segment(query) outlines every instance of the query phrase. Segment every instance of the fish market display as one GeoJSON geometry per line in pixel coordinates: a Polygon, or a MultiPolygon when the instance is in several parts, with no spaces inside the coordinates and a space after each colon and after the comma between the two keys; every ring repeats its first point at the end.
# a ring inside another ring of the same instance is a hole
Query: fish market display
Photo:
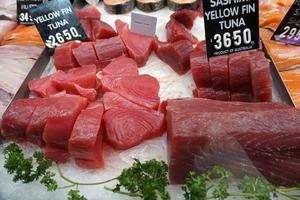
{"type": "Polygon", "coordinates": [[[208,60],[206,52],[206,46],[205,41],[201,41],[191,55],[190,58],[190,63],[191,69],[197,88],[194,92],[196,97],[227,101],[242,101],[246,102],[255,101],[257,102],[272,101],[272,86],[269,68],[270,67],[268,59],[266,59],[263,52],[259,50],[251,51],[246,51],[223,56],[213,57],[208,60]]]}
{"type": "Polygon", "coordinates": [[[262,175],[273,184],[283,186],[291,186],[297,184],[300,180],[299,171],[299,156],[296,155],[300,147],[299,136],[300,121],[299,123],[300,112],[293,108],[283,104],[271,103],[250,103],[226,102],[202,99],[184,99],[180,100],[169,100],[167,108],[168,145],[170,181],[174,183],[182,183],[190,170],[198,173],[202,173],[213,166],[218,165],[230,170],[237,175],[242,175],[247,174],[251,176],[262,175]]]}

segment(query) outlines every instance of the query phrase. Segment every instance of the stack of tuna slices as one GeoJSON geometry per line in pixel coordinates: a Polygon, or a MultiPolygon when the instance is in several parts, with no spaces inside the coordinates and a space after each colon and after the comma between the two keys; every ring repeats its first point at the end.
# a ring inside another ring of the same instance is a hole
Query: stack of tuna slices
{"type": "Polygon", "coordinates": [[[193,77],[197,87],[193,94],[197,97],[227,101],[238,101],[249,102],[253,101],[258,102],[272,101],[272,84],[269,69],[270,65],[263,52],[259,50],[246,51],[232,54],[209,58],[208,60],[205,41],[201,41],[190,56],[190,64],[193,77]]]}
{"type": "Polygon", "coordinates": [[[13,101],[3,116],[1,133],[5,138],[19,142],[24,142],[28,141],[44,148],[46,158],[59,162],[66,162],[72,155],[78,166],[86,168],[102,168],[104,164],[102,154],[103,140],[116,149],[128,149],[141,143],[145,140],[162,135],[165,129],[164,114],[158,111],[160,100],[158,95],[160,87],[157,79],[148,75],[139,75],[137,67],[145,65],[151,52],[153,51],[154,37],[144,36],[130,31],[127,24],[121,21],[116,21],[117,33],[108,25],[100,21],[100,14],[94,7],[76,11],[88,35],[88,42],[71,42],[63,44],[55,50],[54,61],[57,72],[53,74],[40,79],[32,80],[29,84],[30,91],[38,97],[13,101]],[[137,40],[142,42],[136,44],[137,40]]]}

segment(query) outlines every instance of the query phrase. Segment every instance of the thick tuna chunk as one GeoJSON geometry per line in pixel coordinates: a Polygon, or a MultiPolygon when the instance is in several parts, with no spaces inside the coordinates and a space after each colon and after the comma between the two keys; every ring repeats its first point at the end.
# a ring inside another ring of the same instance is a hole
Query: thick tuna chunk
{"type": "Polygon", "coordinates": [[[69,142],[69,151],[71,155],[75,157],[77,164],[82,167],[97,168],[101,168],[104,164],[102,154],[103,127],[101,124],[102,120],[102,116],[104,111],[103,104],[100,102],[92,102],[86,109],[82,110],[75,122],[69,142]],[[84,165],[84,159],[88,163],[91,165],[84,165]],[[91,167],[92,163],[94,163],[94,167],[91,167]]]}
{"type": "Polygon", "coordinates": [[[192,29],[194,22],[197,16],[197,12],[196,12],[192,10],[185,9],[174,12],[170,17],[172,19],[174,19],[185,26],[188,29],[192,29]]]}
{"type": "Polygon", "coordinates": [[[100,20],[101,16],[101,14],[97,8],[93,6],[89,7],[88,7],[80,9],[76,9],[76,14],[79,19],[89,19],[100,20]]]}
{"type": "Polygon", "coordinates": [[[140,108],[144,108],[134,103],[129,101],[123,97],[116,93],[112,92],[107,92],[103,95],[103,99],[104,107],[106,111],[113,108],[123,107],[127,107],[140,108]]]}
{"type": "Polygon", "coordinates": [[[113,28],[110,25],[103,21],[96,20],[92,20],[91,22],[93,30],[94,38],[97,39],[104,39],[112,37],[117,36],[117,34],[113,28]]]}
{"type": "Polygon", "coordinates": [[[131,75],[138,75],[138,68],[137,63],[132,59],[124,56],[118,58],[113,61],[107,66],[103,69],[103,75],[120,75],[124,76],[131,75]]]}
{"type": "Polygon", "coordinates": [[[181,40],[188,40],[194,44],[196,44],[198,43],[198,39],[190,32],[189,31],[184,25],[173,19],[172,19],[167,23],[166,27],[167,33],[167,38],[168,42],[173,42],[181,40]]]}
{"type": "Polygon", "coordinates": [[[96,53],[94,49],[93,44],[92,42],[84,42],[79,44],[81,45],[80,46],[72,50],[73,54],[80,66],[93,65],[99,66],[99,62],[96,53]]]}
{"type": "Polygon", "coordinates": [[[72,50],[80,46],[80,43],[76,42],[67,42],[58,47],[55,48],[54,57],[54,64],[56,69],[65,71],[72,68],[77,67],[79,67],[79,65],[73,55],[72,50]]]}

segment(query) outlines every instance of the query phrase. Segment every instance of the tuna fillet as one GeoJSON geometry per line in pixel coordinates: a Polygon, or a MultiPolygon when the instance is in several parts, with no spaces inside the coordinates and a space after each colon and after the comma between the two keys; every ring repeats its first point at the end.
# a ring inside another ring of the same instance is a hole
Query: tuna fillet
{"type": "Polygon", "coordinates": [[[46,145],[44,150],[45,156],[45,157],[47,160],[51,160],[60,163],[66,163],[68,160],[70,156],[70,155],[67,149],[62,148],[52,145],[46,145]]]}
{"type": "Polygon", "coordinates": [[[192,29],[194,22],[197,16],[197,12],[196,12],[192,10],[185,9],[174,12],[170,17],[172,19],[174,19],[185,26],[188,29],[192,29]]]}
{"type": "Polygon", "coordinates": [[[189,31],[185,26],[173,19],[172,19],[167,23],[166,27],[167,33],[167,38],[168,42],[173,42],[181,40],[188,40],[194,44],[196,44],[198,43],[198,39],[190,32],[189,31]]]}
{"type": "Polygon", "coordinates": [[[187,40],[182,40],[172,43],[164,43],[158,42],[157,45],[156,55],[164,62],[170,66],[173,70],[179,74],[183,74],[187,72],[189,70],[190,66],[190,62],[189,58],[190,54],[193,50],[193,46],[191,42],[187,40]]]}
{"type": "Polygon", "coordinates": [[[142,75],[140,76],[127,76],[123,77],[115,76],[104,76],[101,80],[102,84],[102,88],[104,92],[114,92],[120,95],[130,101],[144,107],[153,109],[157,109],[160,102],[159,96],[158,95],[160,87],[157,79],[149,75],[142,75]]]}
{"type": "Polygon", "coordinates": [[[99,62],[96,53],[94,49],[93,44],[92,42],[82,42],[79,47],[75,48],[72,50],[73,54],[80,66],[93,65],[99,66],[99,62]]]}
{"type": "Polygon", "coordinates": [[[133,59],[126,57],[123,56],[118,58],[113,61],[107,66],[103,69],[103,75],[120,75],[124,76],[133,75],[138,75],[138,68],[137,63],[133,59]]]}
{"type": "Polygon", "coordinates": [[[123,55],[126,55],[126,48],[120,36],[117,36],[107,39],[97,40],[94,45],[97,55],[98,59],[100,62],[101,67],[103,68],[116,58],[117,58],[123,55]]]}
{"type": "Polygon", "coordinates": [[[69,151],[72,156],[76,158],[76,162],[80,167],[91,168],[103,168],[104,164],[102,153],[103,128],[101,124],[102,120],[102,116],[104,111],[103,104],[100,102],[94,102],[89,105],[86,109],[82,110],[75,122],[69,142],[69,151]],[[90,164],[83,164],[88,163],[90,164]]]}
{"type": "Polygon", "coordinates": [[[76,42],[67,42],[58,47],[55,48],[54,57],[54,64],[57,70],[63,70],[63,71],[76,67],[80,66],[79,65],[73,55],[72,50],[80,46],[80,43],[76,42]]]}
{"type": "MultiPolygon", "coordinates": [[[[55,94],[59,92],[59,91],[53,83],[53,75],[50,75],[39,79],[35,79],[31,80],[28,84],[28,86],[31,92],[32,92],[39,97],[47,97],[55,94]]],[[[55,73],[58,74],[64,74],[64,72],[60,71],[59,71],[55,73]]]]}
{"type": "Polygon", "coordinates": [[[116,93],[112,92],[107,92],[103,95],[103,99],[104,107],[106,111],[113,108],[123,107],[127,108],[129,107],[134,108],[138,108],[138,109],[142,108],[142,107],[136,104],[129,101],[123,97],[116,93]]]}
{"type": "Polygon", "coordinates": [[[300,124],[299,120],[300,112],[293,108],[286,105],[274,103],[253,103],[231,102],[224,102],[200,99],[184,99],[182,100],[172,100],[168,102],[167,111],[168,128],[169,162],[170,181],[173,183],[183,183],[189,171],[194,171],[198,173],[202,173],[215,165],[218,165],[232,171],[235,175],[240,176],[246,175],[253,176],[262,175],[269,181],[275,185],[290,186],[297,184],[300,180],[299,170],[300,162],[300,157],[297,152],[300,150],[300,138],[299,136],[300,124]]]}
{"type": "Polygon", "coordinates": [[[104,120],[106,129],[106,139],[114,148],[119,149],[128,149],[137,145],[141,143],[145,140],[162,135],[164,130],[164,115],[158,111],[142,109],[138,109],[130,107],[121,107],[117,108],[113,108],[105,112],[104,116],[104,120]]]}
{"type": "Polygon", "coordinates": [[[96,39],[104,39],[112,37],[117,36],[117,34],[113,28],[108,24],[105,22],[97,20],[93,20],[91,21],[94,37],[96,39]]]}

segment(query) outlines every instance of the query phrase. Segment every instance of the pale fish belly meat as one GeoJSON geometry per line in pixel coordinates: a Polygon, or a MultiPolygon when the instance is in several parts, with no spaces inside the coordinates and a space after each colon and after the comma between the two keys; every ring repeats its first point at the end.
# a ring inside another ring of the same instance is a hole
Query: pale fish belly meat
{"type": "Polygon", "coordinates": [[[249,175],[252,176],[263,176],[274,185],[285,186],[293,186],[300,182],[300,157],[299,153],[300,147],[300,112],[296,109],[283,104],[275,103],[257,103],[225,102],[201,99],[182,99],[180,100],[169,100],[167,107],[167,123],[170,182],[175,183],[183,183],[189,171],[193,171],[201,173],[216,165],[221,166],[231,171],[237,176],[249,175]]]}

